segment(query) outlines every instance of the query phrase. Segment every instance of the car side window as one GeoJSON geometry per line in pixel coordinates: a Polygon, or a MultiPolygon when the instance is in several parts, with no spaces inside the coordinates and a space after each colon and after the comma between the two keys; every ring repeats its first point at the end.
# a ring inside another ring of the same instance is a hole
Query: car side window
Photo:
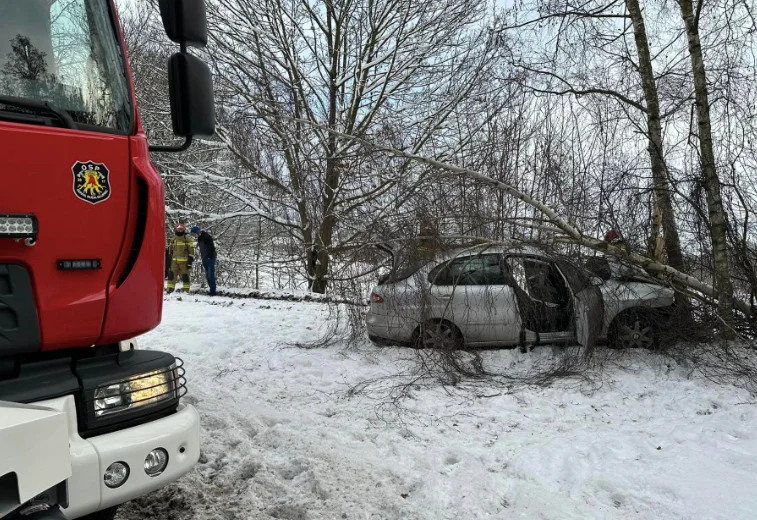
{"type": "Polygon", "coordinates": [[[531,298],[548,303],[564,305],[568,304],[570,299],[570,293],[565,281],[554,263],[545,259],[530,257],[510,256],[505,260],[515,281],[531,298]]]}
{"type": "Polygon", "coordinates": [[[501,254],[484,254],[473,256],[459,257],[438,265],[429,273],[428,280],[432,285],[504,285],[508,282],[502,267],[501,254]]]}

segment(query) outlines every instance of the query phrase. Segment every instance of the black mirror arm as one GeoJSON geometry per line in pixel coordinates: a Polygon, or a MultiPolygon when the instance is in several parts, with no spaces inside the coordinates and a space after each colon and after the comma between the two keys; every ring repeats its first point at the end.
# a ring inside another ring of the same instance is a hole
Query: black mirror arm
{"type": "Polygon", "coordinates": [[[179,152],[187,150],[190,146],[192,144],[193,138],[192,136],[187,136],[185,141],[183,144],[175,146],[157,146],[149,145],[149,152],[179,152]]]}

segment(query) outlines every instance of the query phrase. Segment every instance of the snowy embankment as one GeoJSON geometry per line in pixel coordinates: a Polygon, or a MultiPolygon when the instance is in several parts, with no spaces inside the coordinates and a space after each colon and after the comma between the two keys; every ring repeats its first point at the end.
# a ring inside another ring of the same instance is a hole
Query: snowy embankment
{"type": "MultiPolygon", "coordinates": [[[[229,298],[248,298],[262,300],[273,300],[307,302],[332,303],[342,303],[367,307],[367,301],[353,301],[347,300],[327,294],[321,294],[303,290],[250,289],[248,288],[227,288],[219,286],[217,289],[217,295],[229,298]]],[[[202,295],[207,296],[208,292],[207,288],[197,288],[195,287],[190,290],[192,296],[202,295]]]]}
{"type": "MultiPolygon", "coordinates": [[[[195,471],[170,487],[122,509],[121,519],[415,519],[422,520],[498,518],[557,519],[755,519],[757,513],[757,409],[747,392],[686,378],[686,371],[674,366],[662,373],[652,368],[654,355],[639,353],[634,370],[613,370],[591,395],[566,387],[531,389],[508,394],[493,388],[485,398],[435,388],[413,390],[398,415],[387,404],[366,395],[348,396],[348,390],[357,384],[394,374],[413,353],[405,348],[346,350],[336,347],[306,350],[286,345],[315,339],[320,322],[328,319],[328,308],[319,303],[216,299],[188,295],[181,301],[170,295],[165,306],[163,324],[141,341],[142,348],[164,349],[185,359],[189,389],[187,400],[198,408],[202,417],[202,459],[195,471]]],[[[537,349],[530,355],[511,350],[486,354],[517,369],[550,349],[537,349]]]]}

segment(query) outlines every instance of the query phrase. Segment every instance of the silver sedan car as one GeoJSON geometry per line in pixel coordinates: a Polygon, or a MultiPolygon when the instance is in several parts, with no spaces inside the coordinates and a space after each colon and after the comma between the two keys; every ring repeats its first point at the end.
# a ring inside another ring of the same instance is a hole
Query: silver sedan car
{"type": "Polygon", "coordinates": [[[409,262],[402,267],[397,266],[372,289],[366,323],[369,338],[377,344],[403,344],[416,346],[439,347],[446,345],[478,347],[574,343],[587,346],[607,340],[619,347],[655,348],[658,342],[660,328],[674,299],[674,293],[641,271],[627,268],[606,260],[599,277],[567,260],[530,247],[481,247],[409,262]]]}

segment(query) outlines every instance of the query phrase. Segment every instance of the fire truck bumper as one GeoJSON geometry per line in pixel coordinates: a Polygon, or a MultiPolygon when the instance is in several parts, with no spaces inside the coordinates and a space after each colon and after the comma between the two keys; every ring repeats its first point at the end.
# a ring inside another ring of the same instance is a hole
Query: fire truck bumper
{"type": "Polygon", "coordinates": [[[199,416],[195,408],[187,404],[179,404],[177,411],[169,416],[136,426],[85,439],[78,434],[77,419],[74,397],[71,395],[34,404],[66,412],[68,419],[72,474],[68,482],[68,506],[64,511],[67,518],[72,519],[123,503],[158,489],[176,480],[190,471],[199,459],[200,452],[199,433],[199,416]],[[151,451],[160,448],[168,452],[168,462],[163,472],[156,476],[150,476],[144,471],[145,459],[151,451]],[[128,467],[128,478],[119,486],[113,489],[105,485],[104,476],[108,467],[115,462],[125,463],[128,467]]]}

